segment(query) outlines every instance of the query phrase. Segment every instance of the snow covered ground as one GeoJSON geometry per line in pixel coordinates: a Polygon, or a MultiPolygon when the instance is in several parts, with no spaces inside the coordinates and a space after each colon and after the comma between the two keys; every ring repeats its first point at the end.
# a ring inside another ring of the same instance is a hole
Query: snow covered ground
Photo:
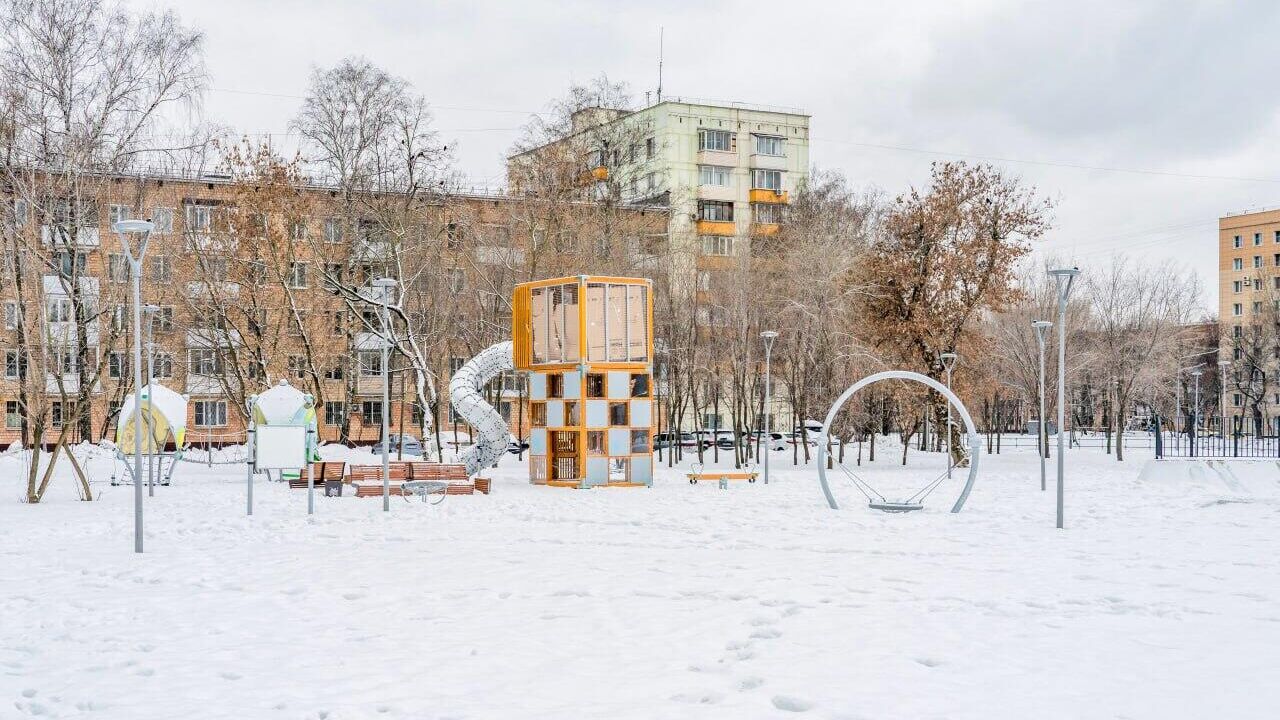
{"type": "MultiPolygon", "coordinates": [[[[187,465],[147,503],[147,554],[132,553],[131,488],[106,486],[110,459],[91,460],[102,501],[76,502],[70,481],[59,480],[43,505],[20,504],[20,458],[0,456],[0,718],[414,718],[1032,718],[1275,718],[1280,696],[1280,492],[1242,495],[1212,482],[1137,478],[1147,451],[1120,465],[1097,449],[1070,452],[1066,531],[1054,529],[1053,492],[1040,492],[1036,456],[1026,449],[982,458],[983,472],[963,514],[947,514],[964,474],[943,485],[924,512],[893,516],[868,511],[848,482],[836,484],[845,508],[832,512],[823,503],[812,467],[792,468],[789,454],[775,454],[772,485],[690,486],[678,472],[664,470],[654,488],[580,491],[530,487],[515,457],[505,457],[491,496],[452,497],[435,507],[396,498],[385,515],[379,499],[318,498],[315,518],[305,516],[305,492],[258,482],[256,516],[245,518],[242,468],[187,465]]],[[[892,465],[897,454],[882,449],[873,484],[927,483],[942,461],[913,454],[910,474],[892,465]]]]}

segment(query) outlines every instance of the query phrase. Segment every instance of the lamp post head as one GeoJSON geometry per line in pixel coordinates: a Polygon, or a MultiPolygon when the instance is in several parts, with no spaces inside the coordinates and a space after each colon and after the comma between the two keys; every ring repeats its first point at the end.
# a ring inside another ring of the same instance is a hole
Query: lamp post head
{"type": "Polygon", "coordinates": [[[389,303],[393,291],[399,284],[396,279],[387,277],[373,279],[372,286],[379,290],[379,295],[383,303],[389,303]]]}
{"type": "Polygon", "coordinates": [[[953,352],[947,352],[940,354],[939,358],[945,370],[951,371],[958,363],[959,356],[953,352]]]}
{"type": "Polygon", "coordinates": [[[149,316],[153,316],[159,313],[162,307],[152,304],[145,304],[142,308],[143,313],[149,316]]]}
{"type": "Polygon", "coordinates": [[[1193,370],[1190,374],[1194,377],[1198,379],[1202,374],[1203,372],[1202,370],[1196,369],[1197,370],[1193,370]]]}
{"type": "Polygon", "coordinates": [[[1225,369],[1231,365],[1231,361],[1223,359],[1218,361],[1219,368],[1225,369]]]}
{"type": "Polygon", "coordinates": [[[764,343],[766,350],[770,350],[779,334],[779,333],[771,330],[761,331],[760,336],[764,343]]]}
{"type": "Polygon", "coordinates": [[[1081,271],[1076,267],[1072,267],[1070,268],[1059,268],[1046,270],[1048,275],[1055,278],[1072,278],[1080,274],[1081,271]]]}
{"type": "Polygon", "coordinates": [[[136,234],[153,232],[154,227],[154,223],[147,220],[123,220],[117,222],[112,225],[113,232],[120,234],[136,234]]]}

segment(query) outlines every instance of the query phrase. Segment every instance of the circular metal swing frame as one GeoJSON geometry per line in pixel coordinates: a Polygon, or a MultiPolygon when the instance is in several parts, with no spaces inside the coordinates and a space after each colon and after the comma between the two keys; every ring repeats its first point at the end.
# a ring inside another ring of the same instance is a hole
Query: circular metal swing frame
{"type": "MultiPolygon", "coordinates": [[[[873,374],[859,380],[849,387],[832,405],[823,423],[823,437],[830,437],[831,426],[836,416],[850,398],[861,389],[884,380],[909,380],[919,382],[942,394],[955,409],[964,425],[970,451],[969,457],[970,463],[966,483],[951,509],[951,513],[958,513],[963,507],[976,480],[980,455],[981,441],[968,410],[951,389],[934,379],[919,373],[900,370],[891,370],[873,374]]],[[[840,509],[829,485],[826,470],[827,443],[821,441],[818,446],[817,461],[820,485],[828,504],[832,509],[840,509]]],[[[870,507],[888,512],[907,512],[923,508],[921,503],[871,502],[870,507]]]]}

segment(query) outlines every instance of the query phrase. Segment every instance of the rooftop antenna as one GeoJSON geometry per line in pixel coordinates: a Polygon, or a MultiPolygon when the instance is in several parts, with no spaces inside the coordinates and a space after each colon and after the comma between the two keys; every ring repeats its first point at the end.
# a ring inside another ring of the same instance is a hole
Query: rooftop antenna
{"type": "Polygon", "coordinates": [[[659,58],[658,69],[658,83],[656,96],[658,104],[662,102],[662,85],[663,63],[664,37],[664,27],[660,26],[659,58]]]}

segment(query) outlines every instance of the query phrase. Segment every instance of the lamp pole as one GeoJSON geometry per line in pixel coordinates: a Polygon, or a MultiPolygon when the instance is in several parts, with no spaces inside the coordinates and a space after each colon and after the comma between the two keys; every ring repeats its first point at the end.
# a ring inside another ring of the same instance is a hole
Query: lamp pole
{"type": "MultiPolygon", "coordinates": [[[[945,430],[947,459],[947,478],[951,478],[951,473],[953,462],[951,457],[952,453],[952,439],[951,435],[952,417],[951,403],[948,399],[946,407],[946,426],[945,430]]],[[[951,390],[952,378],[952,372],[958,361],[958,355],[953,352],[945,352],[939,356],[946,373],[946,383],[948,390],[951,390]]]]}
{"type": "Polygon", "coordinates": [[[769,484],[770,476],[769,472],[772,441],[771,434],[771,350],[779,334],[775,331],[767,330],[760,333],[764,344],[765,354],[765,377],[764,400],[764,438],[765,442],[764,459],[764,484],[769,484]]]}
{"type": "Polygon", "coordinates": [[[389,476],[389,433],[390,397],[389,354],[391,339],[389,307],[391,296],[398,283],[395,279],[386,277],[373,280],[374,287],[378,289],[383,327],[383,334],[381,346],[381,359],[383,382],[382,405],[381,409],[382,445],[383,510],[388,513],[390,507],[389,476]]]}
{"type": "Polygon", "coordinates": [[[148,496],[154,497],[156,444],[155,433],[155,421],[152,384],[154,376],[153,358],[154,354],[153,331],[155,319],[160,310],[159,306],[152,304],[143,305],[143,312],[146,319],[146,337],[147,364],[146,379],[149,428],[148,434],[150,454],[147,465],[147,474],[148,496]]]}
{"type": "Polygon", "coordinates": [[[140,284],[141,266],[154,226],[152,222],[144,220],[124,220],[114,224],[112,229],[118,236],[130,269],[132,285],[133,324],[134,440],[134,537],[135,553],[142,553],[144,549],[143,532],[143,513],[141,428],[142,424],[141,403],[142,370],[141,357],[141,299],[140,284]],[[136,258],[128,239],[129,235],[141,235],[136,258]]]}
{"type": "Polygon", "coordinates": [[[1079,268],[1050,269],[1047,274],[1055,279],[1058,298],[1058,410],[1057,502],[1056,525],[1058,529],[1064,528],[1064,478],[1065,472],[1064,455],[1065,413],[1065,327],[1067,303],[1074,280],[1080,273],[1079,268]]]}
{"type": "Polygon", "coordinates": [[[1048,441],[1045,413],[1045,335],[1052,326],[1052,322],[1043,320],[1032,321],[1037,340],[1039,355],[1038,391],[1039,416],[1037,438],[1037,450],[1040,457],[1041,488],[1043,492],[1047,489],[1046,476],[1046,464],[1045,459],[1048,441]]]}
{"type": "Polygon", "coordinates": [[[1221,433],[1224,443],[1226,438],[1227,430],[1227,371],[1231,363],[1229,360],[1221,359],[1217,362],[1220,369],[1220,397],[1221,433]]]}

